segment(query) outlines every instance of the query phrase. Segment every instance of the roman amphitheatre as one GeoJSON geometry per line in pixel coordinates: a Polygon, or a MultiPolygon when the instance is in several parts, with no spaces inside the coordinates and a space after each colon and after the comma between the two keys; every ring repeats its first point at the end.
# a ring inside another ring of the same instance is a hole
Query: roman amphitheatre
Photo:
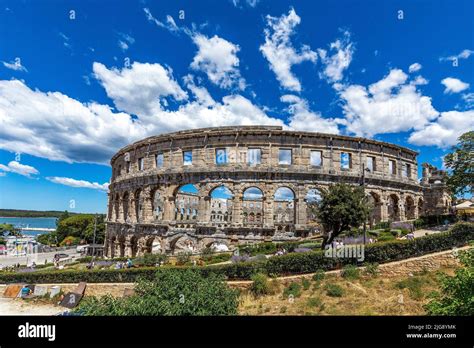
{"type": "Polygon", "coordinates": [[[134,257],[149,253],[175,254],[183,251],[197,252],[207,247],[229,250],[238,245],[270,241],[275,242],[295,240],[318,234],[320,230],[311,207],[319,198],[319,191],[337,182],[363,186],[373,210],[368,223],[372,225],[382,221],[402,221],[413,220],[425,214],[442,214],[448,212],[451,202],[444,181],[444,172],[424,163],[422,180],[418,180],[417,152],[393,144],[362,138],[318,133],[289,131],[277,126],[236,126],[199,129],[152,136],[124,147],[111,158],[112,174],[109,195],[105,247],[106,257],[134,257]]]}

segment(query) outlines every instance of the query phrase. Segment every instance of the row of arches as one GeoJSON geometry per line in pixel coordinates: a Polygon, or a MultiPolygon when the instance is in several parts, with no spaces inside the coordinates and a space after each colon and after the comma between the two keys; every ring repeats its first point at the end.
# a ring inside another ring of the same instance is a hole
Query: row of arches
{"type": "MultiPolygon", "coordinates": [[[[206,223],[220,227],[225,227],[235,223],[252,226],[261,226],[266,223],[275,226],[293,226],[297,224],[317,224],[317,210],[321,197],[321,192],[317,187],[307,188],[305,192],[299,192],[299,200],[292,187],[286,186],[278,186],[272,191],[266,190],[267,194],[258,186],[246,186],[241,193],[235,192],[224,184],[213,187],[205,194],[193,184],[185,184],[173,189],[157,187],[153,189],[148,187],[131,192],[115,193],[111,198],[109,216],[109,221],[132,222],[145,222],[174,221],[190,228],[194,222],[206,223]]],[[[410,194],[388,193],[367,190],[367,198],[372,207],[370,222],[412,220],[423,214],[423,199],[410,194]]]]}

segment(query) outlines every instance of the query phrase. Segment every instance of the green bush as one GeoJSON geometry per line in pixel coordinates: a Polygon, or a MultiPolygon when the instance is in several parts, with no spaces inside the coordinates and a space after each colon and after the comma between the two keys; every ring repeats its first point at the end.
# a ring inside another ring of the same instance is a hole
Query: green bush
{"type": "Polygon", "coordinates": [[[359,277],[359,270],[356,266],[352,265],[347,265],[343,267],[341,274],[342,277],[351,280],[358,279],[359,277]]]}
{"type": "Polygon", "coordinates": [[[139,258],[136,258],[133,262],[134,265],[139,266],[143,266],[147,267],[154,266],[157,264],[166,264],[168,260],[168,256],[164,254],[156,254],[148,253],[139,258]]]}
{"type": "Polygon", "coordinates": [[[176,264],[181,266],[187,264],[191,261],[191,253],[187,252],[180,252],[182,253],[177,254],[176,259],[176,264]]]}
{"type": "Polygon", "coordinates": [[[411,296],[415,299],[421,299],[423,296],[422,288],[423,282],[422,278],[416,277],[410,277],[408,278],[400,281],[395,284],[395,287],[399,289],[403,289],[407,288],[409,291],[411,296]]]}
{"type": "Polygon", "coordinates": [[[295,282],[293,282],[287,287],[286,287],[283,293],[283,297],[285,298],[289,298],[291,296],[294,298],[299,297],[301,294],[302,287],[299,283],[295,282]]]}
{"type": "Polygon", "coordinates": [[[270,286],[267,275],[262,273],[259,273],[252,276],[251,279],[253,282],[250,288],[251,293],[256,297],[269,294],[270,292],[270,286]]]}
{"type": "Polygon", "coordinates": [[[460,253],[459,257],[464,267],[457,269],[454,276],[443,275],[441,279],[441,293],[436,295],[432,301],[425,305],[425,308],[430,315],[451,315],[474,316],[474,249],[470,249],[460,253]]]}
{"type": "MultiPolygon", "coordinates": [[[[316,250],[311,252],[301,253],[292,253],[276,257],[260,262],[244,262],[200,267],[196,267],[203,276],[214,274],[225,276],[229,280],[250,279],[253,274],[264,273],[270,276],[282,276],[298,274],[312,273],[318,270],[331,270],[340,268],[345,265],[355,263],[354,259],[343,258],[343,259],[325,257],[323,250],[316,250]]],[[[400,260],[449,249],[464,245],[474,237],[474,224],[464,222],[455,224],[450,231],[438,233],[410,240],[397,240],[366,245],[364,262],[371,263],[383,263],[400,260]]],[[[0,283],[24,282],[29,283],[74,283],[82,281],[89,282],[135,282],[139,276],[152,277],[155,268],[146,267],[116,270],[61,270],[49,271],[45,270],[28,273],[0,273],[0,283]]],[[[186,267],[170,266],[163,266],[167,268],[182,269],[186,267]]]]}
{"type": "Polygon", "coordinates": [[[209,257],[205,258],[206,264],[212,264],[224,262],[230,260],[232,255],[229,253],[225,253],[221,254],[213,255],[209,257]]]}
{"type": "Polygon", "coordinates": [[[155,273],[154,277],[150,280],[141,279],[135,287],[135,295],[123,298],[115,298],[111,296],[106,296],[101,298],[91,297],[86,297],[75,311],[84,315],[130,316],[155,316],[159,315],[170,316],[186,316],[190,315],[197,316],[236,315],[238,304],[238,291],[228,288],[222,278],[215,275],[204,277],[193,269],[178,271],[170,269],[161,269],[155,273]]]}
{"type": "Polygon", "coordinates": [[[306,303],[308,307],[314,308],[315,307],[320,307],[324,304],[323,303],[320,297],[312,297],[308,298],[306,303]]]}
{"type": "Polygon", "coordinates": [[[325,287],[326,291],[326,294],[331,297],[342,297],[344,294],[344,289],[340,286],[338,284],[328,283],[325,287]]]}
{"type": "Polygon", "coordinates": [[[365,266],[365,274],[369,275],[374,277],[378,275],[379,271],[378,266],[379,268],[379,264],[377,263],[366,263],[365,266]]]}
{"type": "Polygon", "coordinates": [[[323,280],[325,276],[325,272],[321,269],[318,269],[314,274],[312,278],[315,281],[321,281],[323,280]]]}
{"type": "Polygon", "coordinates": [[[380,242],[390,241],[395,240],[395,238],[392,234],[388,234],[384,233],[385,234],[382,234],[376,239],[380,242]]]}
{"type": "Polygon", "coordinates": [[[311,284],[311,283],[308,279],[304,278],[302,278],[302,286],[304,290],[308,290],[310,288],[311,284]]]}

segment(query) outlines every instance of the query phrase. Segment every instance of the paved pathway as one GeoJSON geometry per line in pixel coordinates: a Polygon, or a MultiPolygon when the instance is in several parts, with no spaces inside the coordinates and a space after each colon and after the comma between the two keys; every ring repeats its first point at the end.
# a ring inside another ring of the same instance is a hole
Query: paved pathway
{"type": "Polygon", "coordinates": [[[27,256],[12,256],[0,255],[0,266],[8,266],[13,265],[19,263],[22,265],[30,264],[34,261],[37,265],[44,264],[46,259],[46,263],[52,263],[53,258],[55,254],[62,253],[70,255],[70,256],[78,258],[81,255],[74,249],[67,249],[69,250],[56,251],[44,253],[40,253],[27,256]]]}

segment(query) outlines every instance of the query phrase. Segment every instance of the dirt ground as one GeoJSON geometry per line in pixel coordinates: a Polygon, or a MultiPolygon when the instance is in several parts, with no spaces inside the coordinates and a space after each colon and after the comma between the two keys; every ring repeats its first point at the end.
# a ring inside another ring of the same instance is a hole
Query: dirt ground
{"type": "Polygon", "coordinates": [[[63,312],[66,310],[62,307],[56,306],[51,304],[31,302],[21,299],[17,298],[13,299],[0,297],[0,315],[18,315],[22,316],[45,315],[55,315],[63,312]]]}
{"type": "Polygon", "coordinates": [[[248,291],[242,294],[239,309],[239,315],[427,315],[423,305],[429,302],[434,292],[440,291],[438,277],[442,273],[451,275],[455,272],[453,268],[445,268],[437,271],[420,274],[415,274],[411,277],[407,276],[400,276],[389,278],[362,275],[357,279],[348,280],[338,275],[327,275],[324,280],[316,281],[312,280],[307,283],[305,290],[300,280],[295,282],[301,284],[301,293],[295,297],[284,296],[285,287],[277,282],[271,283],[272,294],[261,296],[256,298],[248,291]],[[338,297],[328,295],[328,284],[337,284],[342,290],[343,294],[338,297]]]}

